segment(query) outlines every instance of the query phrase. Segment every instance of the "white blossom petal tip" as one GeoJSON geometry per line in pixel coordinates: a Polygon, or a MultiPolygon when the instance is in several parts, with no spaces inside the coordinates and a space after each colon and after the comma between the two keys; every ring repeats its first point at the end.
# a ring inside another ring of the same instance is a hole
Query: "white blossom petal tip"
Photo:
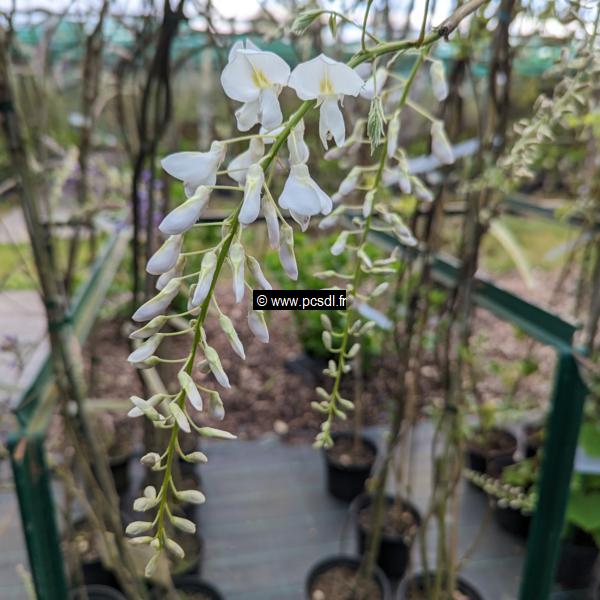
{"type": "Polygon", "coordinates": [[[309,217],[321,213],[325,215],[331,212],[332,206],[331,198],[326,194],[310,176],[307,165],[302,164],[292,166],[279,200],[279,205],[283,208],[292,211],[298,215],[309,217]]]}

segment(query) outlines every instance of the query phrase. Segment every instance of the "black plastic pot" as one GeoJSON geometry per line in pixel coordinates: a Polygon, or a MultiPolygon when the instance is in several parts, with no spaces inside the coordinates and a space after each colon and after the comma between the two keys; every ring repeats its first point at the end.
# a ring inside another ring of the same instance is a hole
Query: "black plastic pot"
{"type": "Polygon", "coordinates": [[[493,503],[493,514],[496,521],[501,528],[510,533],[519,537],[527,539],[532,518],[532,515],[524,515],[520,510],[509,507],[500,507],[496,500],[493,503]]]}
{"type": "MultiPolygon", "coordinates": [[[[351,501],[364,491],[365,482],[369,476],[376,457],[377,448],[367,437],[361,436],[362,443],[373,451],[373,461],[367,465],[345,465],[333,460],[329,453],[325,449],[324,456],[326,465],[327,483],[327,488],[330,494],[336,498],[347,502],[351,501]]],[[[332,433],[334,444],[343,439],[352,439],[354,435],[350,432],[332,433]]]]}
{"type": "Polygon", "coordinates": [[[525,458],[530,458],[536,455],[542,446],[543,445],[543,441],[540,436],[540,431],[543,430],[543,426],[539,424],[530,424],[525,426],[524,430],[525,438],[525,458]]]}
{"type": "Polygon", "coordinates": [[[125,596],[115,588],[102,585],[87,585],[83,588],[80,588],[72,591],[69,597],[72,600],[81,600],[87,596],[88,600],[126,600],[125,596]]]}
{"type": "MultiPolygon", "coordinates": [[[[392,536],[382,531],[377,564],[390,579],[400,579],[404,576],[410,560],[410,555],[412,540],[407,544],[404,537],[398,536],[392,536]]],[[[364,555],[368,537],[366,530],[362,527],[358,517],[361,510],[367,507],[371,504],[372,498],[364,494],[354,500],[354,506],[356,517],[358,543],[359,547],[359,554],[364,555]]],[[[421,522],[420,512],[410,502],[402,500],[403,508],[408,510],[413,516],[418,526],[421,522]]],[[[395,501],[393,497],[386,497],[385,501],[388,506],[392,505],[395,501]]]]}
{"type": "MultiPolygon", "coordinates": [[[[340,555],[324,559],[312,567],[307,577],[305,590],[307,599],[312,600],[312,591],[320,576],[330,570],[337,567],[342,566],[348,567],[356,570],[360,567],[361,559],[357,557],[347,556],[340,555]]],[[[379,588],[381,594],[380,598],[369,598],[369,600],[391,600],[391,590],[389,581],[383,572],[379,567],[375,566],[373,573],[373,578],[379,588]]]]}
{"type": "MultiPolygon", "coordinates": [[[[396,600],[412,600],[409,594],[417,592],[421,592],[424,594],[426,589],[425,584],[425,574],[421,573],[405,579],[398,588],[397,593],[396,600]]],[[[483,600],[483,597],[471,584],[461,577],[460,576],[457,580],[458,591],[468,598],[468,600],[483,600]]],[[[422,600],[426,600],[424,595],[422,600]]]]}
{"type": "Polygon", "coordinates": [[[505,430],[498,429],[494,431],[500,432],[513,442],[510,450],[502,450],[482,449],[473,444],[467,446],[466,458],[468,468],[479,473],[487,474],[490,461],[495,465],[507,466],[514,463],[513,456],[517,448],[517,439],[513,434],[505,430]]]}
{"type": "Polygon", "coordinates": [[[118,589],[120,588],[118,581],[114,573],[106,568],[104,566],[100,560],[84,561],[81,566],[84,580],[86,586],[97,587],[106,587],[118,589]]]}
{"type": "Polygon", "coordinates": [[[560,555],[555,577],[557,582],[564,588],[568,590],[580,590],[588,588],[592,582],[594,567],[599,554],[599,550],[591,536],[579,529],[576,529],[575,534],[570,539],[562,541],[560,555]]]}

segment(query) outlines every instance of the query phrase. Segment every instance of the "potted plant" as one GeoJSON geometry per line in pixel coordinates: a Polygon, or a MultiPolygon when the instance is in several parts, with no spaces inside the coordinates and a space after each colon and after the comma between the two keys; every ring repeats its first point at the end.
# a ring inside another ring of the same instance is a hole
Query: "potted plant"
{"type": "MultiPolygon", "coordinates": [[[[430,592],[434,587],[435,575],[428,576],[423,573],[419,573],[404,580],[400,585],[397,592],[396,600],[430,600],[431,597],[430,592]]],[[[457,592],[451,597],[463,600],[483,600],[483,597],[473,586],[463,579],[458,577],[455,588],[457,592]]]]}

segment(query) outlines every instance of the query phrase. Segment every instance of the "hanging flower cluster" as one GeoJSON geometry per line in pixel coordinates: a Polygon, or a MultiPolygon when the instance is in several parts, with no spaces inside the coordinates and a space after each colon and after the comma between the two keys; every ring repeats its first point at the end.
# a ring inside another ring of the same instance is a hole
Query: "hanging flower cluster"
{"type": "MultiPolygon", "coordinates": [[[[351,305],[346,314],[342,331],[334,331],[328,318],[323,316],[325,346],[340,359],[331,362],[326,372],[335,380],[331,392],[318,388],[319,401],[313,405],[326,416],[317,444],[329,446],[331,422],[336,415],[342,419],[353,404],[339,395],[340,382],[360,348],[359,338],[375,326],[359,317],[362,305],[385,292],[388,283],[368,287],[363,276],[394,274],[398,265],[397,251],[382,260],[370,257],[366,239],[373,229],[390,232],[403,244],[415,245],[415,238],[386,200],[385,185],[399,185],[403,193],[413,192],[419,199],[432,199],[424,183],[409,173],[406,156],[398,146],[401,109],[406,105],[426,114],[408,100],[408,91],[427,50],[421,50],[409,79],[386,89],[386,82],[396,82],[391,69],[372,66],[372,77],[365,83],[352,67],[373,57],[366,53],[349,66],[321,55],[290,70],[283,59],[248,42],[234,44],[220,79],[227,96],[241,104],[235,115],[239,131],[246,132],[258,125],[260,131],[231,139],[213,141],[207,152],[178,152],[161,160],[165,171],[183,183],[186,200],[169,213],[158,226],[165,239],[146,265],[147,272],[156,276],[157,294],[137,309],[132,318],[142,326],[130,335],[139,344],[128,358],[137,368],[151,368],[162,362],[180,363],[178,392],[158,394],[146,399],[132,397],[131,417],[145,416],[158,428],[171,431],[166,450],[147,453],[140,462],[164,476],[158,490],[149,485],[133,505],[136,510],[152,513],[150,518],[129,524],[127,531],[135,544],[149,544],[155,552],[145,571],[150,577],[163,550],[178,558],[184,552],[170,535],[171,528],[194,533],[194,523],[174,513],[173,504],[180,501],[202,504],[206,497],[198,490],[177,490],[170,468],[177,457],[190,463],[206,463],[207,457],[201,452],[184,453],[178,437],[193,432],[206,438],[234,439],[230,432],[196,423],[197,412],[222,420],[226,411],[218,390],[232,386],[204,325],[209,315],[214,315],[233,352],[245,360],[245,350],[231,319],[221,311],[215,292],[216,283],[225,264],[231,270],[235,302],[243,302],[246,288],[272,289],[257,260],[245,250],[243,231],[263,214],[271,247],[278,249],[281,266],[291,279],[298,278],[293,229],[285,220],[282,209],[305,230],[313,216],[324,215],[319,227],[332,227],[353,207],[343,201],[360,191],[363,197],[359,216],[338,236],[331,253],[353,252],[356,260],[353,274],[328,274],[346,281],[351,305]],[[335,145],[325,156],[347,160],[355,158],[364,142],[373,150],[384,144],[375,164],[351,167],[332,199],[310,175],[303,117],[311,108],[319,108],[319,137],[326,150],[332,141],[335,145]],[[241,203],[221,224],[221,239],[215,246],[199,250],[186,248],[186,234],[195,227],[216,225],[198,223],[215,188],[238,191],[241,203]],[[368,120],[359,119],[348,138],[341,108],[345,96],[361,96],[371,101],[368,120]],[[157,354],[165,336],[192,333],[194,339],[187,357],[168,361],[157,354]],[[177,315],[188,320],[188,327],[182,331],[162,332],[169,319],[169,307],[178,294],[187,295],[187,309],[177,315]],[[287,147],[287,176],[276,201],[270,184],[280,150],[287,147]],[[304,103],[285,120],[279,102],[280,92],[288,85],[304,103]],[[212,384],[200,385],[193,378],[196,368],[212,375],[212,384]],[[227,160],[231,145],[248,142],[247,149],[227,160]],[[202,256],[198,270],[186,270],[188,256],[202,256]],[[403,89],[400,102],[394,101],[393,91],[403,89]]],[[[442,163],[451,162],[451,150],[439,121],[432,119],[432,148],[442,163]]],[[[247,328],[261,343],[270,341],[263,311],[247,308],[247,328]]],[[[432,71],[438,99],[443,90],[439,66],[432,71]]]]}

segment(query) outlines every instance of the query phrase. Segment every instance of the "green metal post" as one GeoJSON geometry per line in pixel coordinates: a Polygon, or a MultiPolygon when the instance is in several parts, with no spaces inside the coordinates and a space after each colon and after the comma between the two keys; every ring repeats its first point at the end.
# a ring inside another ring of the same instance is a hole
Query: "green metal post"
{"type": "Polygon", "coordinates": [[[578,441],[584,402],[587,390],[580,376],[576,361],[570,349],[564,348],[559,350],[558,361],[542,462],[539,495],[528,540],[527,552],[520,591],[520,600],[546,600],[551,592],[568,498],[575,453],[578,441]]]}
{"type": "Polygon", "coordinates": [[[68,596],[68,587],[63,567],[64,563],[55,518],[54,504],[50,484],[50,479],[45,459],[43,444],[43,436],[28,438],[16,433],[9,437],[9,449],[26,542],[28,554],[38,600],[65,600],[68,596]]]}

